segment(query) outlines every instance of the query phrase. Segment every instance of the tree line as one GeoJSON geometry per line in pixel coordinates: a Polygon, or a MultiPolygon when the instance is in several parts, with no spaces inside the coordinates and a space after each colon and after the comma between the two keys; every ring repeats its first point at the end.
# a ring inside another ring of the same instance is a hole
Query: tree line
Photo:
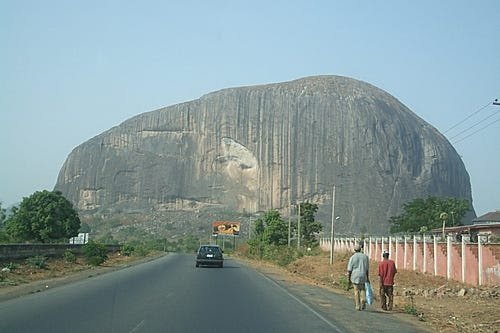
{"type": "MultiPolygon", "coordinates": [[[[13,207],[9,213],[0,205],[0,242],[32,242],[43,243],[66,242],[70,238],[76,236],[81,228],[89,226],[81,223],[77,211],[69,200],[64,197],[60,191],[45,191],[38,191],[23,199],[19,207],[13,207]]],[[[254,222],[253,235],[249,242],[251,252],[262,256],[267,253],[288,247],[289,232],[293,237],[292,243],[294,248],[300,235],[300,244],[305,248],[315,248],[318,244],[317,236],[322,230],[322,225],[314,219],[319,205],[308,202],[303,202],[295,206],[296,210],[300,212],[300,231],[299,233],[297,220],[292,221],[289,231],[288,222],[283,219],[278,210],[271,210],[266,212],[254,222]]],[[[466,213],[472,210],[471,203],[464,199],[430,197],[426,199],[418,198],[404,204],[400,215],[389,217],[390,233],[423,232],[441,227],[444,222],[448,226],[455,226],[462,225],[462,220],[466,213]]],[[[186,242],[189,248],[193,247],[195,242],[194,238],[186,242]]]]}
{"type": "Polygon", "coordinates": [[[315,220],[315,215],[318,209],[318,205],[307,202],[296,205],[297,211],[300,211],[300,233],[299,230],[298,221],[290,222],[290,231],[288,222],[283,219],[279,211],[275,210],[271,210],[266,212],[254,222],[253,231],[253,237],[248,241],[249,247],[248,251],[250,256],[260,259],[264,259],[274,261],[281,265],[285,265],[302,255],[302,248],[308,248],[310,249],[317,248],[318,244],[317,234],[322,231],[322,224],[315,220]],[[288,245],[289,232],[294,237],[289,247],[288,245]],[[300,237],[301,248],[297,249],[297,243],[300,237]]]}
{"type": "Polygon", "coordinates": [[[443,221],[447,227],[463,225],[462,220],[466,213],[472,210],[470,202],[467,199],[430,197],[425,199],[418,198],[403,205],[403,212],[399,215],[390,217],[389,221],[391,225],[390,230],[391,233],[403,233],[408,232],[412,233],[419,232],[424,232],[442,227],[443,221]]]}

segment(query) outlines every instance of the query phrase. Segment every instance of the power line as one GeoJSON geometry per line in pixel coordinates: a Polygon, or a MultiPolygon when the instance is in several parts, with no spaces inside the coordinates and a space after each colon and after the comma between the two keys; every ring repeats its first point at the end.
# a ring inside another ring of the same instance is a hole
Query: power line
{"type": "Polygon", "coordinates": [[[484,106],[475,111],[471,114],[456,124],[454,125],[450,128],[443,132],[443,134],[446,133],[455,128],[466,121],[467,120],[476,114],[480,112],[491,104],[491,102],[489,102],[484,106]]]}
{"type": "Polygon", "coordinates": [[[486,117],[479,121],[467,128],[461,131],[452,137],[448,139],[451,140],[452,140],[464,133],[487,120],[500,112],[500,110],[499,110],[495,112],[486,117]]]}
{"type": "Polygon", "coordinates": [[[479,132],[483,130],[497,122],[500,121],[500,118],[496,120],[479,129],[472,133],[466,136],[461,139],[454,142],[452,143],[455,144],[456,144],[462,141],[479,132]]]}

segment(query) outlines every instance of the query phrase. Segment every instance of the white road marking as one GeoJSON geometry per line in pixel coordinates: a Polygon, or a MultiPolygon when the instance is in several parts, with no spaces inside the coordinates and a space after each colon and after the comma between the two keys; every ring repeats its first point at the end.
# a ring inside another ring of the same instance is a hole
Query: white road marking
{"type": "Polygon", "coordinates": [[[308,310],[315,315],[324,322],[339,333],[345,332],[338,327],[332,323],[308,305],[292,294],[282,286],[275,281],[268,277],[262,273],[257,271],[259,274],[276,286],[284,292],[290,297],[306,308],[308,310]]]}
{"type": "Polygon", "coordinates": [[[145,321],[143,319],[135,328],[130,331],[129,332],[129,333],[133,333],[138,331],[144,324],[145,321]]]}

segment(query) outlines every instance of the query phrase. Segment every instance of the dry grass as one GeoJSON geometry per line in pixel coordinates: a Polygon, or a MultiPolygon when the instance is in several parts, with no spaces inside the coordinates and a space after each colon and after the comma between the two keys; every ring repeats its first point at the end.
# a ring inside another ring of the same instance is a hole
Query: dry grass
{"type": "MultiPolygon", "coordinates": [[[[448,281],[444,278],[411,271],[399,270],[395,280],[394,311],[405,313],[412,306],[416,311],[417,315],[416,319],[427,321],[439,332],[495,332],[500,330],[500,302],[498,286],[486,286],[480,287],[463,284],[453,281],[448,281]],[[457,294],[462,288],[468,292],[462,297],[457,294]]],[[[329,266],[329,253],[323,253],[317,256],[304,257],[290,264],[287,268],[290,272],[312,280],[327,287],[334,288],[338,292],[350,295],[351,293],[341,289],[342,285],[341,281],[345,276],[350,253],[336,253],[333,266],[329,266]]],[[[377,294],[378,290],[377,262],[371,261],[370,276],[374,290],[375,306],[378,306],[379,298],[377,294]]]]}

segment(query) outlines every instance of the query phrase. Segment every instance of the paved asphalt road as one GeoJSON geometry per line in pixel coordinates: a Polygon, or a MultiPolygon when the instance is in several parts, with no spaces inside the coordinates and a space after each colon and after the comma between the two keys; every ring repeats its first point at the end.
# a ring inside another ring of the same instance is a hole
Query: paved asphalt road
{"type": "Polygon", "coordinates": [[[318,287],[286,284],[265,276],[232,259],[227,259],[223,268],[194,268],[194,255],[171,254],[153,261],[114,272],[0,303],[0,332],[244,332],[374,332],[378,331],[393,332],[419,332],[416,327],[400,321],[390,315],[375,311],[353,311],[352,300],[325,291],[318,287]]]}

